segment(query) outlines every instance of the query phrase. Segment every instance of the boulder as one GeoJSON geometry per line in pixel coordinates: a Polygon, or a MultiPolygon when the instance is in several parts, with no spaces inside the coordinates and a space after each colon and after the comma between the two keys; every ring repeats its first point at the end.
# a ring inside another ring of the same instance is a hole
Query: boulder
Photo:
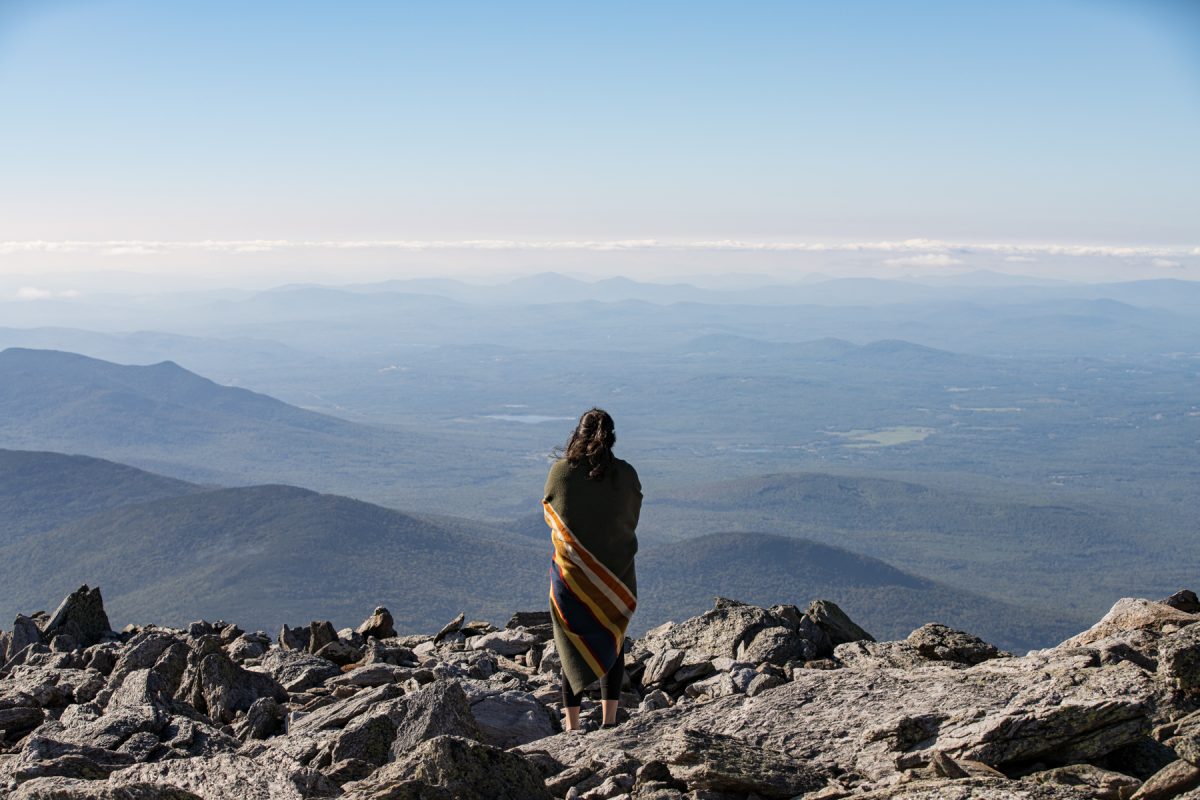
{"type": "Polygon", "coordinates": [[[1099,800],[1126,800],[1142,785],[1140,780],[1121,773],[1103,769],[1089,764],[1074,764],[1033,773],[1026,777],[1035,783],[1052,785],[1085,787],[1090,790],[1090,796],[1099,800]]]}
{"type": "Polygon", "coordinates": [[[645,663],[645,667],[641,677],[642,686],[651,686],[660,684],[671,678],[682,665],[687,654],[683,649],[667,648],[653,653],[645,663]]]}
{"type": "Polygon", "coordinates": [[[188,672],[180,689],[180,694],[194,709],[219,723],[232,723],[238,711],[247,711],[256,700],[263,697],[270,697],[280,702],[288,700],[288,692],[271,674],[248,670],[238,665],[221,649],[201,655],[193,652],[198,659],[188,667],[188,672]]]}
{"type": "Polygon", "coordinates": [[[331,622],[327,621],[312,621],[309,626],[309,632],[306,648],[308,652],[315,654],[327,645],[337,640],[337,634],[331,622]]]}
{"type": "Polygon", "coordinates": [[[372,707],[402,697],[405,691],[395,684],[386,684],[375,688],[359,692],[349,698],[332,702],[298,718],[289,726],[289,733],[302,733],[335,728],[342,728],[353,719],[372,713],[372,707]]]}
{"type": "MultiPolygon", "coordinates": [[[[146,631],[134,635],[121,650],[109,675],[109,687],[119,686],[126,676],[135,671],[155,667],[164,653],[168,648],[177,643],[186,648],[182,638],[170,633],[161,631],[146,631]]],[[[186,660],[186,649],[179,652],[186,660]]]]}
{"type": "Polygon", "coordinates": [[[808,618],[801,618],[796,627],[784,626],[771,626],[759,630],[750,641],[739,644],[734,654],[738,660],[755,663],[766,662],[782,665],[794,660],[811,660],[831,652],[831,646],[826,633],[808,618]]]}
{"type": "Polygon", "coordinates": [[[539,642],[538,637],[521,629],[498,631],[477,636],[470,639],[470,647],[475,650],[488,650],[506,656],[511,656],[528,651],[539,642]]]}
{"type": "Polygon", "coordinates": [[[41,631],[32,619],[24,615],[18,614],[15,619],[12,631],[6,635],[7,648],[5,653],[0,653],[0,667],[9,659],[29,645],[43,642],[41,631]]]}
{"type": "Polygon", "coordinates": [[[340,668],[329,660],[294,649],[277,648],[271,650],[259,660],[256,668],[269,673],[287,692],[302,692],[322,684],[329,679],[341,674],[340,668]]]}
{"type": "Polygon", "coordinates": [[[437,644],[451,634],[459,631],[464,623],[465,617],[465,613],[460,612],[456,617],[440,629],[434,637],[433,643],[437,644]]]}
{"type": "Polygon", "coordinates": [[[300,651],[307,650],[310,636],[310,631],[307,627],[299,628],[292,628],[285,623],[281,628],[278,638],[278,643],[281,649],[291,651],[300,651]]]}
{"type": "Polygon", "coordinates": [[[1191,625],[1165,636],[1158,642],[1157,653],[1157,672],[1175,690],[1200,698],[1200,626],[1191,625]]]}
{"type": "Polygon", "coordinates": [[[1116,602],[1100,621],[1087,630],[1060,643],[1057,648],[1083,647],[1127,631],[1142,630],[1158,633],[1171,632],[1200,621],[1200,615],[1194,615],[1157,602],[1138,598],[1122,598],[1116,602]]]}
{"type": "Polygon", "coordinates": [[[1159,602],[1181,611],[1194,614],[1200,614],[1200,601],[1195,592],[1187,589],[1181,589],[1170,596],[1160,601],[1159,602]]]}
{"type": "Polygon", "coordinates": [[[17,741],[25,734],[39,726],[46,718],[45,712],[40,708],[34,705],[16,706],[5,707],[5,699],[0,699],[0,741],[17,741]]]}
{"type": "Polygon", "coordinates": [[[104,607],[99,587],[90,588],[85,584],[65,598],[55,611],[41,627],[41,635],[46,641],[59,634],[67,634],[80,646],[85,647],[98,643],[107,635],[112,633],[104,607]]]}
{"type": "Polygon", "coordinates": [[[317,771],[308,768],[263,762],[235,754],[219,754],[214,756],[174,759],[151,764],[141,764],[113,772],[106,782],[114,786],[150,783],[171,786],[187,790],[203,800],[304,800],[311,798],[332,797],[338,794],[337,787],[317,771]]]}
{"type": "Polygon", "coordinates": [[[436,737],[419,745],[399,759],[378,770],[365,780],[348,783],[344,786],[346,800],[434,800],[553,800],[535,766],[521,756],[469,739],[449,735],[436,737]]]}
{"type": "Polygon", "coordinates": [[[340,639],[335,639],[314,652],[316,656],[327,660],[340,666],[356,663],[362,656],[361,651],[345,641],[340,639]]]}
{"type": "Polygon", "coordinates": [[[860,640],[875,641],[874,637],[852,621],[838,605],[828,600],[814,600],[805,611],[805,615],[825,631],[832,646],[860,640]]]}
{"type": "Polygon", "coordinates": [[[736,657],[739,646],[750,643],[758,632],[765,628],[782,626],[782,621],[765,609],[723,597],[716,597],[713,609],[662,631],[655,635],[648,634],[639,644],[653,652],[668,649],[683,649],[696,658],[736,657]]]}
{"type": "Polygon", "coordinates": [[[10,795],[10,800],[201,800],[200,796],[186,790],[155,782],[131,783],[114,787],[102,781],[71,778],[53,777],[33,779],[24,783],[10,795]]]}
{"type": "Polygon", "coordinates": [[[270,648],[271,644],[270,638],[265,633],[258,632],[242,634],[230,643],[226,649],[230,657],[237,663],[242,663],[248,660],[262,657],[270,648]]]}
{"type": "MultiPolygon", "coordinates": [[[[837,645],[832,652],[834,660],[844,666],[864,669],[872,667],[876,668],[887,667],[897,669],[910,669],[930,663],[930,659],[923,655],[914,645],[907,641],[897,641],[877,642],[870,640],[858,640],[837,645]]],[[[960,662],[946,662],[947,667],[961,667],[960,662]]]]}
{"type": "Polygon", "coordinates": [[[937,661],[951,661],[968,665],[972,665],[1007,654],[990,644],[975,636],[938,623],[929,623],[911,632],[906,641],[911,645],[925,658],[937,661]]]}
{"type": "Polygon", "coordinates": [[[455,681],[436,681],[413,693],[393,702],[388,714],[396,726],[396,737],[392,745],[392,753],[395,758],[400,758],[422,742],[437,736],[448,735],[482,741],[482,734],[462,686],[455,681]]]}
{"type": "Polygon", "coordinates": [[[683,728],[673,733],[664,743],[663,758],[674,778],[685,782],[689,790],[724,792],[743,795],[752,793],[767,800],[785,800],[818,789],[826,783],[826,777],[799,759],[767,750],[735,737],[683,728]]]}
{"type": "Polygon", "coordinates": [[[285,715],[284,708],[272,697],[260,697],[252,703],[244,718],[240,719],[234,729],[238,739],[266,739],[282,731],[285,715]]]}
{"type": "Polygon", "coordinates": [[[1132,800],[1175,800],[1185,793],[1200,787],[1200,768],[1186,760],[1180,759],[1169,764],[1146,780],[1132,796],[1132,800]]]}
{"type": "Polygon", "coordinates": [[[505,749],[553,735],[556,731],[553,717],[550,711],[526,692],[516,691],[506,691],[486,696],[470,704],[470,710],[478,725],[482,741],[505,749]]]}
{"type": "MultiPolygon", "coordinates": [[[[1012,780],[1002,777],[987,777],[977,776],[953,780],[931,779],[917,779],[898,785],[875,791],[852,795],[853,800],[1092,800],[1095,796],[1087,787],[1038,783],[1029,779],[1012,780]]],[[[848,793],[838,793],[829,797],[848,797],[848,793]]]]}
{"type": "Polygon", "coordinates": [[[371,617],[367,618],[355,631],[365,638],[370,637],[381,639],[393,637],[397,635],[395,630],[393,617],[387,607],[376,607],[371,617]]]}

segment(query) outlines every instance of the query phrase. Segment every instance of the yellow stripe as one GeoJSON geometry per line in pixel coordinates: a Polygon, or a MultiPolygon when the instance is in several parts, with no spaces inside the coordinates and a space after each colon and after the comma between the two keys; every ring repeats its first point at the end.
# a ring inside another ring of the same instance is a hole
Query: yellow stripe
{"type": "MultiPolygon", "coordinates": [[[[605,613],[589,595],[574,573],[573,565],[568,564],[566,568],[560,569],[566,582],[577,597],[585,602],[599,621],[606,627],[613,636],[618,645],[622,639],[623,632],[610,621],[609,615],[605,613]]],[[[560,560],[559,567],[563,566],[560,560]]]]}
{"type": "Polygon", "coordinates": [[[607,597],[617,611],[627,619],[632,616],[636,607],[636,599],[620,579],[578,541],[548,504],[543,501],[545,518],[552,531],[552,537],[557,551],[560,537],[569,550],[580,550],[581,556],[570,558],[571,562],[585,572],[601,593],[607,597]],[[621,592],[632,598],[632,603],[624,597],[619,596],[603,575],[598,574],[587,562],[584,555],[593,561],[606,575],[611,577],[613,583],[620,587],[621,592]]]}
{"type": "Polygon", "coordinates": [[[588,565],[579,559],[571,542],[564,540],[559,533],[554,539],[556,552],[560,552],[560,557],[565,556],[565,560],[580,572],[612,606],[614,612],[626,620],[630,618],[633,612],[611,589],[588,565]]]}
{"type": "MultiPolygon", "coordinates": [[[[565,619],[554,598],[553,588],[551,587],[550,596],[551,603],[564,623],[560,628],[564,634],[592,669],[594,675],[598,677],[605,674],[605,670],[595,659],[587,646],[580,637],[569,630],[565,623],[565,619]]],[[[577,692],[582,691],[583,687],[571,687],[577,692]]]]}

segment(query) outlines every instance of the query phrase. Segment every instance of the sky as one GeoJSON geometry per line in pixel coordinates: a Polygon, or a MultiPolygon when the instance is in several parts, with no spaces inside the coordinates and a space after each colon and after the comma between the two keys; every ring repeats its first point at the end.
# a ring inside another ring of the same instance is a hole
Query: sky
{"type": "Polygon", "coordinates": [[[174,0],[0,0],[0,275],[31,276],[82,269],[150,274],[371,277],[419,273],[497,275],[544,269],[657,277],[695,272],[825,272],[855,274],[988,268],[1073,278],[1200,277],[1200,3],[1181,0],[823,2],[451,3],[174,0]]]}

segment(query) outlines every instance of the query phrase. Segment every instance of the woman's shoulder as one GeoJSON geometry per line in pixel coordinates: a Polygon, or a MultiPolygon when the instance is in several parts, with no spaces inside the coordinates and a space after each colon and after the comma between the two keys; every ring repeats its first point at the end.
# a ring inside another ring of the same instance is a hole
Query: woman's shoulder
{"type": "Polygon", "coordinates": [[[613,462],[619,472],[629,476],[633,479],[640,488],[640,482],[636,469],[628,462],[622,459],[614,457],[613,462]]]}

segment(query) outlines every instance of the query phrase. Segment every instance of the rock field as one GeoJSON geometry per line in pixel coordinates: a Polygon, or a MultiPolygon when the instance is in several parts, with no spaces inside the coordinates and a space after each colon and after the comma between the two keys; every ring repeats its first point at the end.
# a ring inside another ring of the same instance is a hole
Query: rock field
{"type": "Polygon", "coordinates": [[[1051,648],[1016,655],[938,623],[926,624],[902,640],[877,642],[830,601],[761,608],[721,597],[701,616],[661,626],[626,644],[626,684],[617,728],[599,730],[595,686],[584,701],[584,731],[561,730],[558,665],[546,611],[517,612],[503,629],[459,616],[433,635],[397,634],[389,610],[379,607],[356,629],[337,630],[323,620],[281,629],[275,637],[224,622],[198,621],[181,630],[148,625],[111,632],[99,589],[83,586],[49,614],[20,615],[0,637],[0,797],[15,800],[297,800],[307,798],[414,800],[564,798],[572,800],[814,800],[896,798],[908,800],[1111,798],[1200,800],[1200,608],[1194,593],[1183,590],[1163,600],[1123,598],[1093,627],[1051,648]]]}

